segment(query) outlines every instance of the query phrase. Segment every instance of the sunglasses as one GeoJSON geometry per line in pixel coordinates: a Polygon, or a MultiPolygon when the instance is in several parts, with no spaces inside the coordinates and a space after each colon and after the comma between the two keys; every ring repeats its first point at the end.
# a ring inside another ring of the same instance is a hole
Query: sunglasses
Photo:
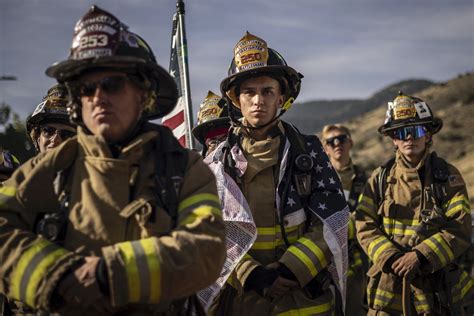
{"type": "Polygon", "coordinates": [[[425,126],[421,125],[417,125],[413,126],[409,126],[396,129],[391,132],[391,137],[395,139],[402,140],[407,140],[409,135],[411,135],[413,139],[417,139],[427,135],[428,131],[425,126]]]}
{"type": "Polygon", "coordinates": [[[59,135],[62,140],[65,140],[74,136],[75,136],[76,133],[68,130],[58,129],[54,127],[46,126],[44,126],[40,128],[41,135],[46,138],[49,139],[53,138],[56,134],[59,135]]]}
{"type": "Polygon", "coordinates": [[[79,82],[76,88],[76,92],[78,96],[83,97],[89,97],[94,95],[98,87],[103,91],[110,94],[113,94],[118,92],[124,88],[126,83],[130,79],[126,76],[120,75],[115,75],[113,76],[105,77],[100,80],[96,81],[89,81],[79,82]]]}
{"type": "Polygon", "coordinates": [[[333,147],[334,147],[338,144],[344,144],[348,138],[348,136],[347,134],[343,134],[337,136],[325,139],[325,143],[330,146],[333,147]],[[337,140],[337,144],[336,143],[337,140]]]}

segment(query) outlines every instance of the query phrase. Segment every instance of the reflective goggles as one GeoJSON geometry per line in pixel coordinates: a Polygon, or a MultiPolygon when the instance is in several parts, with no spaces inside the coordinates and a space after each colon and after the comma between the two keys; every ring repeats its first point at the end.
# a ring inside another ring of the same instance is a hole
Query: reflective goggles
{"type": "Polygon", "coordinates": [[[344,144],[347,140],[349,138],[347,134],[342,134],[337,136],[325,139],[326,146],[327,145],[334,147],[339,144],[344,144]]]}
{"type": "Polygon", "coordinates": [[[52,139],[55,135],[59,135],[62,140],[65,140],[74,136],[75,136],[76,133],[72,131],[62,129],[58,129],[54,127],[48,126],[44,126],[40,127],[40,132],[42,136],[48,139],[52,139]]]}
{"type": "Polygon", "coordinates": [[[103,91],[110,94],[113,94],[118,92],[124,88],[126,83],[130,79],[124,75],[112,75],[114,76],[105,77],[97,81],[89,81],[77,82],[75,89],[76,96],[83,97],[89,97],[94,95],[98,87],[103,91]]]}
{"type": "Polygon", "coordinates": [[[411,135],[413,139],[417,139],[427,135],[428,131],[425,126],[421,125],[417,125],[413,126],[409,126],[398,128],[390,132],[390,136],[395,139],[402,140],[407,140],[409,135],[411,135]]]}

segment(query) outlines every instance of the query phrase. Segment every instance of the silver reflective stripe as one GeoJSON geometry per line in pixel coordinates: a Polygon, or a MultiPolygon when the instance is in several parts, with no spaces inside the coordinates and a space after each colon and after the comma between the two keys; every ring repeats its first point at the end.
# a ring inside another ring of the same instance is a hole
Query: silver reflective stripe
{"type": "Polygon", "coordinates": [[[281,162],[280,165],[279,175],[277,187],[277,196],[280,197],[280,198],[276,198],[276,203],[277,213],[278,217],[283,210],[280,209],[280,200],[281,196],[282,192],[279,192],[278,187],[279,189],[280,185],[285,173],[288,160],[290,146],[290,142],[286,137],[285,140],[285,145],[283,153],[283,157],[281,162]]]}

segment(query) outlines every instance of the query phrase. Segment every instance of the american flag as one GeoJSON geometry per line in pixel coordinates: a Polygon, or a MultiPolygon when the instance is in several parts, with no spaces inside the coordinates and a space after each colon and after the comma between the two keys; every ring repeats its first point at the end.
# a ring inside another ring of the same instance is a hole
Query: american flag
{"type": "Polygon", "coordinates": [[[177,104],[173,111],[162,119],[162,124],[170,128],[183,147],[194,148],[194,140],[191,133],[193,119],[192,118],[192,108],[188,76],[188,59],[186,38],[184,28],[184,4],[181,0],[177,0],[177,11],[173,17],[173,25],[171,41],[171,47],[169,71],[175,80],[179,93],[177,104]]]}

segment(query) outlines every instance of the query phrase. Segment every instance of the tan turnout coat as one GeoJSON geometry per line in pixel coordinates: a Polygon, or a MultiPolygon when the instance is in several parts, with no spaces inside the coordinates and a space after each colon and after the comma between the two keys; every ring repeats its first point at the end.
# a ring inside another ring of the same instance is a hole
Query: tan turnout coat
{"type": "MultiPolygon", "coordinates": [[[[370,309],[397,315],[402,312],[402,278],[390,273],[391,257],[402,252],[413,250],[419,251],[426,260],[411,282],[411,308],[420,314],[440,313],[439,303],[445,307],[448,295],[439,278],[440,272],[445,267],[451,268],[452,263],[470,247],[471,219],[469,202],[464,181],[456,168],[448,163],[449,179],[446,186],[447,197],[441,206],[446,222],[440,227],[433,227],[421,233],[417,228],[421,222],[420,210],[434,208],[434,195],[431,189],[433,168],[428,153],[416,168],[411,168],[398,151],[396,160],[387,177],[387,188],[380,207],[378,207],[376,179],[382,168],[375,169],[359,201],[356,215],[357,238],[373,264],[369,271],[368,302],[370,309]],[[420,173],[424,173],[424,183],[420,179],[420,173]]],[[[473,289],[473,281],[465,271],[458,270],[452,283],[451,294],[454,303],[459,306],[463,299],[470,295],[473,289]]]]}
{"type": "MultiPolygon", "coordinates": [[[[157,205],[157,194],[154,179],[155,170],[154,153],[157,137],[165,137],[155,131],[144,132],[135,138],[114,158],[104,139],[84,133],[79,127],[77,137],[67,141],[51,152],[40,155],[25,163],[0,190],[0,230],[1,278],[0,291],[12,300],[19,300],[36,309],[50,310],[57,299],[54,290],[63,274],[86,256],[99,256],[105,259],[109,281],[111,302],[116,311],[128,315],[144,315],[170,313],[170,304],[178,299],[188,296],[211,284],[219,275],[225,255],[223,236],[223,225],[214,176],[197,153],[190,151],[183,184],[179,196],[177,224],[175,228],[167,212],[157,205]],[[57,172],[71,166],[66,186],[70,191],[69,213],[66,237],[62,245],[55,244],[33,233],[39,213],[59,211],[59,203],[52,184],[57,172]]],[[[100,315],[96,311],[79,306],[61,305],[58,312],[68,315],[100,315]]]]}

